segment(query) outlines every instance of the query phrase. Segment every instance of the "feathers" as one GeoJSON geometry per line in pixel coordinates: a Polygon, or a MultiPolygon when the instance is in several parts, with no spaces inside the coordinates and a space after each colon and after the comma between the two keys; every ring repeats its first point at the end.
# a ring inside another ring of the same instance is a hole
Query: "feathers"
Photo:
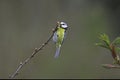
{"type": "Polygon", "coordinates": [[[53,41],[55,42],[56,46],[56,51],[54,57],[57,58],[59,56],[60,52],[61,44],[62,46],[64,38],[66,35],[65,36],[66,31],[67,27],[68,27],[66,23],[62,22],[61,21],[60,26],[57,27],[56,31],[53,36],[53,41]]]}
{"type": "Polygon", "coordinates": [[[56,45],[56,49],[55,56],[53,57],[57,58],[58,57],[60,53],[60,49],[64,39],[65,33],[65,29],[59,27],[55,33],[54,33],[53,37],[53,41],[54,41],[56,45]]]}
{"type": "Polygon", "coordinates": [[[57,40],[58,36],[57,37],[57,32],[55,32],[53,36],[53,40],[56,44],[57,40]]]}
{"type": "Polygon", "coordinates": [[[56,47],[56,52],[54,56],[54,58],[58,58],[60,51],[60,46],[58,47],[56,47]]]}

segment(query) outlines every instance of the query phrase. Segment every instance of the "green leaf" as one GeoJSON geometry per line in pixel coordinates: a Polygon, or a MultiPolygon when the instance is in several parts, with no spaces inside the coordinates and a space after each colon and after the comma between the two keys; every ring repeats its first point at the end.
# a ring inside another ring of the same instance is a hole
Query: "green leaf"
{"type": "Polygon", "coordinates": [[[107,36],[104,32],[104,34],[101,34],[99,38],[101,40],[104,42],[105,42],[105,43],[108,47],[110,45],[110,41],[108,35],[107,36]]]}
{"type": "Polygon", "coordinates": [[[109,49],[110,49],[109,46],[106,45],[101,43],[97,43],[94,45],[102,47],[109,49]]]}
{"type": "Polygon", "coordinates": [[[117,45],[119,45],[120,43],[120,37],[117,37],[112,43],[112,44],[117,45]]]}

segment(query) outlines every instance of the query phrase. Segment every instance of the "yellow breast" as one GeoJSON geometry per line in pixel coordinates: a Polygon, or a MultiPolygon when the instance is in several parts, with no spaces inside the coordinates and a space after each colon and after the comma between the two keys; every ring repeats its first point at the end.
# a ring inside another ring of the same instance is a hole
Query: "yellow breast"
{"type": "Polygon", "coordinates": [[[58,37],[58,43],[60,43],[61,44],[64,38],[65,30],[65,29],[58,27],[57,33],[58,37]]]}

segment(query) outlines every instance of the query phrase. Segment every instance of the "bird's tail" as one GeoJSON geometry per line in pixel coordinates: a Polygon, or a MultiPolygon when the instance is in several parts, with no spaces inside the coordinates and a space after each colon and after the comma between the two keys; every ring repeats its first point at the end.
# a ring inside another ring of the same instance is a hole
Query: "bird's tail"
{"type": "Polygon", "coordinates": [[[58,46],[56,49],[56,54],[55,52],[54,58],[57,58],[59,55],[61,46],[58,46]]]}

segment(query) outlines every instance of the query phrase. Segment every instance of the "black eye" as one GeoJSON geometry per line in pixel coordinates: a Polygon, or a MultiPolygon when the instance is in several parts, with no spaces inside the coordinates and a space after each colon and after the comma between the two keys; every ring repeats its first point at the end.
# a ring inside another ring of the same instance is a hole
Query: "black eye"
{"type": "Polygon", "coordinates": [[[66,24],[61,24],[64,25],[66,24]]]}

